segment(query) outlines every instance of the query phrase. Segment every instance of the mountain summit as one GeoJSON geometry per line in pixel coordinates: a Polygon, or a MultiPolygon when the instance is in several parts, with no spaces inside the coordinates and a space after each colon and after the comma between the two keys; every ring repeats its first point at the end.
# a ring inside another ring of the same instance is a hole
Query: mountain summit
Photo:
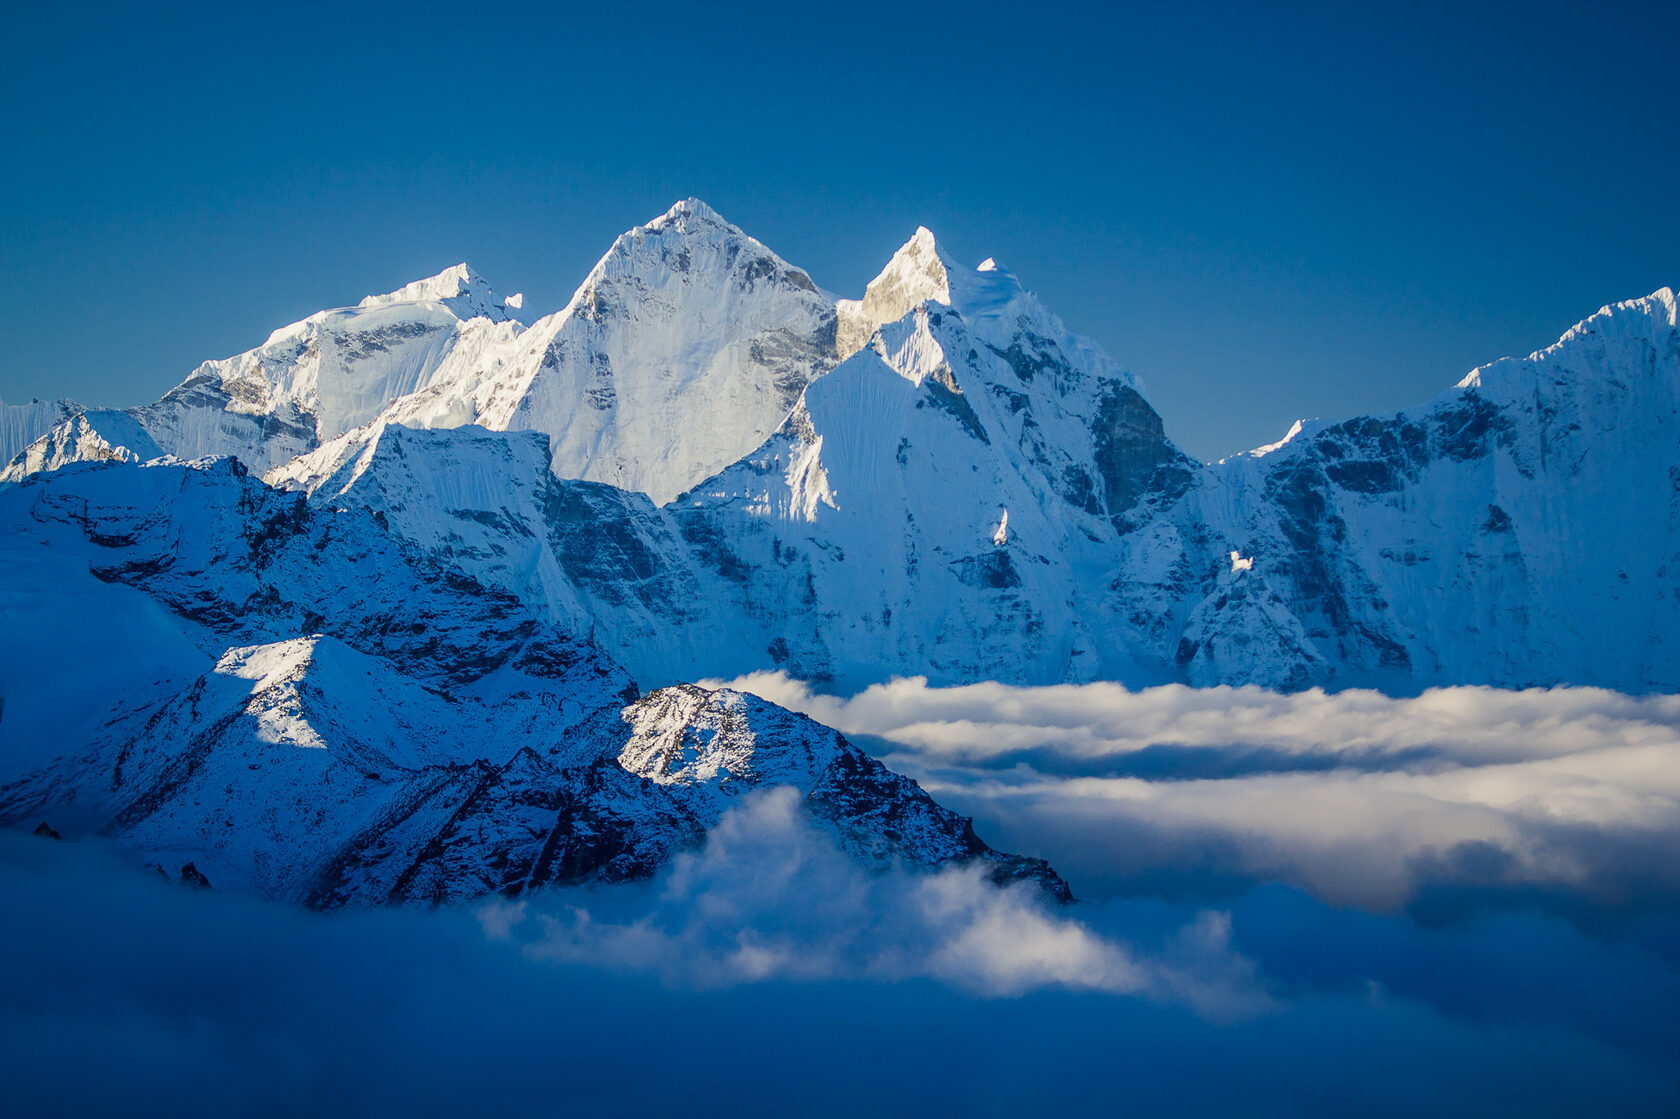
{"type": "Polygon", "coordinates": [[[807,383],[836,364],[834,303],[808,277],[694,198],[617,238],[563,310],[538,321],[527,331],[453,363],[434,387],[391,406],[386,418],[415,426],[448,427],[471,422],[497,430],[540,430],[552,441],[552,471],[561,477],[600,481],[647,494],[661,504],[750,451],[781,421],[807,383]]]}
{"type": "Polygon", "coordinates": [[[772,668],[847,687],[905,674],[951,683],[993,678],[1028,684],[1095,679],[1414,689],[1437,683],[1597,684],[1635,690],[1680,686],[1675,599],[1664,589],[1680,524],[1672,483],[1680,376],[1671,292],[1604,308],[1543,352],[1490,364],[1420,409],[1302,427],[1277,444],[1209,466],[1180,452],[1133,376],[1062,321],[995,260],[967,267],[920,227],[855,300],[841,300],[695,198],[618,237],[562,310],[523,327],[466,266],[277,331],[262,348],[205,366],[154,406],[117,413],[37,406],[8,430],[57,423],[5,468],[12,482],[80,459],[133,462],[229,453],[321,510],[366,511],[429,561],[461,570],[594,641],[647,686],[772,668]]]}

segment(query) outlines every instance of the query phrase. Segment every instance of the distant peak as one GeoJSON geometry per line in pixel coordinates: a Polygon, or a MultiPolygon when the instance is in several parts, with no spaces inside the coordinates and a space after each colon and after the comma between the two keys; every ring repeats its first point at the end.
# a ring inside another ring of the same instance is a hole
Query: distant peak
{"type": "Polygon", "coordinates": [[[415,281],[387,294],[366,297],[357,305],[359,309],[371,309],[404,304],[443,303],[460,318],[488,317],[499,321],[511,317],[507,310],[520,304],[505,303],[496,296],[487,281],[463,261],[425,279],[415,281]]]}
{"type": "Polygon", "coordinates": [[[732,230],[738,229],[701,199],[691,196],[676,203],[662,215],[642,228],[661,229],[673,226],[686,227],[694,223],[717,226],[732,230]]]}
{"type": "Polygon", "coordinates": [[[919,226],[911,238],[896,252],[882,272],[867,287],[864,303],[881,302],[889,295],[892,306],[904,305],[892,319],[908,312],[912,307],[930,300],[950,304],[950,271],[932,232],[924,226],[919,226]]]}
{"type": "Polygon", "coordinates": [[[625,276],[640,276],[640,283],[662,284],[679,275],[686,284],[702,273],[711,275],[704,283],[724,283],[741,286],[768,280],[821,301],[830,301],[803,270],[791,265],[699,199],[691,197],[678,202],[665,213],[620,235],[591,271],[563,313],[571,313],[581,307],[596,308],[602,285],[619,283],[625,276]]]}
{"type": "Polygon", "coordinates": [[[838,306],[841,322],[838,342],[842,359],[860,350],[877,327],[897,321],[916,307],[931,301],[947,305],[951,304],[950,273],[932,232],[926,226],[919,226],[911,238],[896,251],[885,267],[868,285],[862,300],[840,300],[838,306]]]}
{"type": "Polygon", "coordinates": [[[365,297],[357,306],[364,307],[382,306],[398,303],[435,301],[447,298],[459,297],[476,286],[488,290],[488,284],[464,262],[450,267],[430,277],[412,282],[390,293],[365,297]]]}
{"type": "Polygon", "coordinates": [[[1647,298],[1655,305],[1666,311],[1670,326],[1680,325],[1680,307],[1677,307],[1677,299],[1674,290],[1666,286],[1659,289],[1647,298]]]}

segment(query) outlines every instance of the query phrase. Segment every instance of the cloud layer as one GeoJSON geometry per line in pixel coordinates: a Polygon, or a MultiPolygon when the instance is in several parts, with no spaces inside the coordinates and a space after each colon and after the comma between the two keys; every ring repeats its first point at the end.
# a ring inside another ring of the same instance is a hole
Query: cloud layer
{"type": "Polygon", "coordinates": [[[1403,699],[1362,691],[1287,695],[1256,689],[1163,687],[1132,692],[1111,683],[1026,689],[994,684],[932,689],[921,679],[896,680],[847,699],[825,696],[775,673],[731,682],[857,735],[948,803],[974,815],[989,841],[1049,858],[1084,895],[1240,887],[1265,880],[1287,882],[1332,902],[1384,909],[1406,906],[1463,907],[1504,900],[1571,909],[1587,918],[1680,901],[1680,696],[1635,697],[1585,688],[1516,691],[1450,687],[1403,699]]]}
{"type": "Polygon", "coordinates": [[[744,799],[697,849],[640,886],[554,891],[452,910],[319,913],[170,886],[99,847],[0,833],[0,1080],[18,1113],[295,1114],[302,1110],[402,1114],[880,1114],[1142,1113],[1183,1115],[1672,1114],[1679,1110],[1680,892],[1676,869],[1680,718],[1675,699],[1577,690],[1513,693],[1461,688],[1400,700],[1363,693],[1282,695],[1248,689],[934,688],[904,680],[836,700],[776,676],[743,685],[839,726],[976,819],[988,841],[1051,858],[1085,901],[1054,908],[1025,886],[1000,891],[970,871],[866,873],[841,854],[786,789],[744,799]]]}
{"type": "Polygon", "coordinates": [[[1222,911],[1133,898],[1053,912],[960,875],[857,875],[803,827],[785,798],[769,798],[734,814],[716,843],[640,890],[552,891],[519,904],[439,911],[307,913],[285,906],[175,887],[87,846],[0,835],[0,881],[9,914],[0,924],[0,1080],[18,1114],[265,1114],[743,1115],[1109,1114],[1298,1115],[1673,1114],[1680,1087],[1667,1061],[1678,1041],[1671,1011],[1680,988],[1673,963],[1642,949],[1599,942],[1554,919],[1530,915],[1429,930],[1408,919],[1330,909],[1296,891],[1255,891],[1222,911]],[[766,853],[766,839],[795,849],[766,853]]]}

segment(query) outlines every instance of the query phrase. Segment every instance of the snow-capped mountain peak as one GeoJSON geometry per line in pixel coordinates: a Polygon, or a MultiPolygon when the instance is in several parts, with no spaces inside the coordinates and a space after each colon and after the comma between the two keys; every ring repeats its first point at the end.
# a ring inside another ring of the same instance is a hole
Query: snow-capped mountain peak
{"type": "Polygon", "coordinates": [[[489,337],[512,337],[520,327],[486,281],[467,265],[460,264],[386,294],[366,297],[355,306],[323,310],[274,331],[261,346],[230,358],[207,361],[156,403],[122,412],[98,411],[63,421],[17,453],[23,461],[12,465],[12,474],[52,469],[83,457],[147,459],[162,454],[188,460],[208,455],[234,455],[261,473],[375,418],[392,402],[432,385],[463,340],[475,354],[489,337]]]}
{"type": "Polygon", "coordinates": [[[32,399],[24,404],[9,404],[0,399],[0,467],[8,462],[36,440],[82,410],[80,406],[69,400],[46,401],[32,399]]]}
{"type": "Polygon", "coordinates": [[[415,281],[385,295],[370,295],[357,304],[357,310],[369,310],[403,304],[440,303],[462,320],[483,316],[497,323],[512,318],[510,311],[522,307],[522,298],[516,295],[504,300],[497,297],[487,281],[465,262],[446,268],[434,276],[415,281]]]}
{"type": "Polygon", "coordinates": [[[837,364],[835,303],[802,270],[788,263],[697,199],[686,199],[659,217],[618,237],[563,310],[536,322],[527,332],[454,364],[436,387],[392,407],[388,420],[432,428],[474,423],[497,430],[535,430],[550,436],[555,475],[608,483],[667,502],[756,447],[780,423],[807,384],[837,364]]]}
{"type": "Polygon", "coordinates": [[[883,270],[867,286],[862,300],[839,300],[840,331],[839,348],[843,358],[863,348],[870,336],[878,327],[901,319],[919,304],[929,301],[950,305],[951,297],[948,267],[932,232],[924,226],[919,226],[911,238],[896,251],[883,270]]]}
{"type": "Polygon", "coordinates": [[[662,230],[675,227],[691,234],[701,227],[713,227],[728,235],[745,236],[743,231],[698,197],[690,196],[675,203],[663,214],[630,232],[662,230]]]}

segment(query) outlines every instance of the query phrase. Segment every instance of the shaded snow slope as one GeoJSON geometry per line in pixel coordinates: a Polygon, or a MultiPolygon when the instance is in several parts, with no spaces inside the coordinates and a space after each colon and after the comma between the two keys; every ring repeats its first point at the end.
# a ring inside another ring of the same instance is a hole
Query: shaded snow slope
{"type": "Polygon", "coordinates": [[[391,532],[386,517],[368,509],[311,509],[303,496],[269,489],[230,458],[196,461],[76,463],[0,490],[0,601],[8,636],[0,666],[0,821],[29,828],[46,819],[63,835],[99,833],[185,879],[323,906],[394,901],[436,902],[557,882],[616,881],[648,875],[673,853],[698,844],[732,798],[751,789],[794,786],[812,814],[861,860],[931,866],[981,860],[998,880],[1029,878],[1063,899],[1067,888],[1042,862],[997,854],[912,782],[887,771],[829,729],[756,699],[689,687],[639,700],[627,675],[590,642],[556,627],[510,592],[481,583],[391,532]]]}

